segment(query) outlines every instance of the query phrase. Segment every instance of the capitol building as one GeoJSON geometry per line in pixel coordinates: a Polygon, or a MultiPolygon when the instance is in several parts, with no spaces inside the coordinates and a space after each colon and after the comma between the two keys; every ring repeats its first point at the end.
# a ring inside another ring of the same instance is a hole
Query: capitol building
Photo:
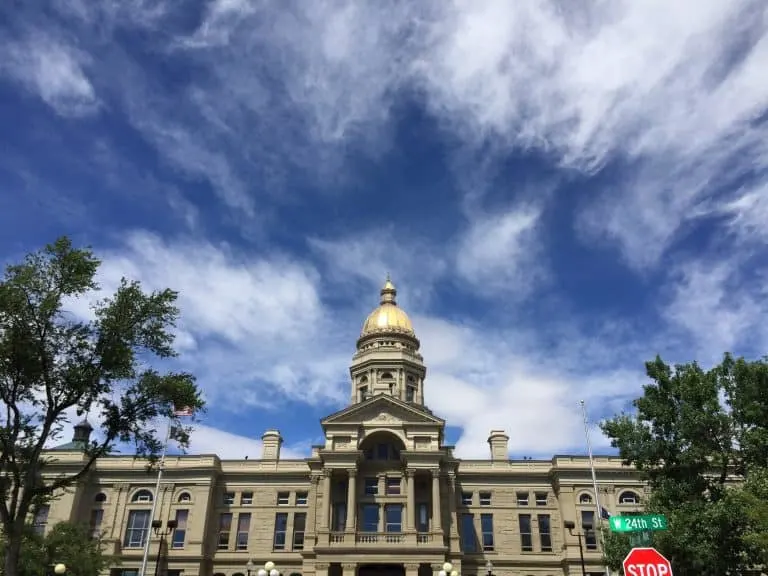
{"type": "MultiPolygon", "coordinates": [[[[167,456],[159,492],[155,493],[156,473],[147,473],[146,462],[124,454],[100,458],[85,478],[38,511],[35,523],[42,532],[58,521],[86,522],[101,541],[106,553],[117,558],[109,576],[140,576],[145,546],[149,538],[146,576],[254,576],[269,561],[282,576],[434,576],[448,561],[460,576],[548,576],[583,574],[594,575],[605,574],[597,528],[600,506],[612,514],[631,513],[639,508],[648,491],[634,469],[623,465],[617,457],[594,456],[599,494],[595,495],[587,456],[557,455],[545,460],[509,458],[508,437],[502,430],[489,430],[487,459],[475,460],[458,459],[445,440],[445,421],[424,404],[424,389],[429,382],[418,339],[408,316],[396,303],[396,288],[388,278],[381,291],[380,303],[365,320],[350,367],[350,404],[319,421],[326,440],[303,459],[281,459],[282,436],[276,429],[263,432],[263,453],[239,460],[224,460],[213,454],[167,456]]],[[[85,421],[76,426],[73,441],[49,451],[49,472],[77,470],[84,460],[79,448],[91,432],[85,421]]]]}

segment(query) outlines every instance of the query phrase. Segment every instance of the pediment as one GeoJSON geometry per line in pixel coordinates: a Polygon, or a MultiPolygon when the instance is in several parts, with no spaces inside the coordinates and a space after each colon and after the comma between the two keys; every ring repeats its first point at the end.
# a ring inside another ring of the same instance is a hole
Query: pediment
{"type": "Polygon", "coordinates": [[[322,425],[331,424],[364,424],[368,423],[375,424],[397,425],[404,424],[428,424],[443,425],[444,421],[425,410],[386,395],[382,394],[355,405],[350,406],[322,420],[322,425]]]}

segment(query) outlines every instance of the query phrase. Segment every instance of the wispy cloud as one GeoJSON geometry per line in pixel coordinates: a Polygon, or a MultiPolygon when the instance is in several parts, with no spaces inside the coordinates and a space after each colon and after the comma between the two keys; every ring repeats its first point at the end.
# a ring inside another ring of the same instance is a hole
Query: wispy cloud
{"type": "Polygon", "coordinates": [[[62,116],[80,117],[95,113],[99,107],[99,100],[91,83],[85,72],[84,67],[90,60],[89,55],[46,33],[30,33],[18,40],[5,39],[0,45],[5,56],[0,63],[0,71],[12,77],[38,96],[62,116]]]}

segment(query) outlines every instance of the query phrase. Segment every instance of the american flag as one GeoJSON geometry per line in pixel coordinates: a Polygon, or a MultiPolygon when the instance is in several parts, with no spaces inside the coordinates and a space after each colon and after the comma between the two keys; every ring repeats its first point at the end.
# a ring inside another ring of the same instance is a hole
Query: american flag
{"type": "Polygon", "coordinates": [[[174,416],[178,417],[191,416],[193,415],[193,410],[190,406],[186,406],[184,407],[178,408],[174,407],[174,416]]]}

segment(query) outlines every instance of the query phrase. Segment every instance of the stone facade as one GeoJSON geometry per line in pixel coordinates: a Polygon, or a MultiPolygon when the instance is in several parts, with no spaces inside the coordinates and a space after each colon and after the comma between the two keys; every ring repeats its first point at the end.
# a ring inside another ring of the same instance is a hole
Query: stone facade
{"type": "MultiPolygon", "coordinates": [[[[396,304],[394,285],[387,279],[379,306],[366,320],[351,364],[351,405],[321,420],[325,441],[304,460],[280,459],[281,437],[274,429],[264,433],[261,459],[223,460],[212,454],[167,457],[159,495],[154,494],[156,474],[147,474],[145,462],[124,455],[100,459],[84,482],[60,495],[38,520],[48,526],[62,520],[90,522],[94,532],[100,534],[108,553],[121,558],[112,576],[137,576],[141,565],[146,537],[150,538],[148,574],[153,574],[161,542],[149,526],[153,499],[157,496],[155,520],[178,520],[176,531],[167,538],[167,552],[162,555],[161,571],[171,576],[256,576],[255,570],[271,559],[283,576],[372,576],[387,573],[409,576],[431,576],[448,560],[464,576],[485,576],[490,568],[495,576],[581,574],[580,534],[587,573],[604,574],[596,532],[583,529],[585,524],[595,524],[600,506],[613,514],[634,512],[647,492],[634,471],[612,457],[598,456],[594,459],[600,494],[596,503],[587,457],[558,455],[548,460],[508,459],[508,437],[501,431],[490,431],[488,460],[461,460],[444,441],[445,422],[423,405],[426,370],[410,320],[396,304]],[[573,534],[563,526],[566,521],[576,522],[573,534]]],[[[55,453],[56,467],[75,468],[83,459],[71,443],[55,453]]]]}

